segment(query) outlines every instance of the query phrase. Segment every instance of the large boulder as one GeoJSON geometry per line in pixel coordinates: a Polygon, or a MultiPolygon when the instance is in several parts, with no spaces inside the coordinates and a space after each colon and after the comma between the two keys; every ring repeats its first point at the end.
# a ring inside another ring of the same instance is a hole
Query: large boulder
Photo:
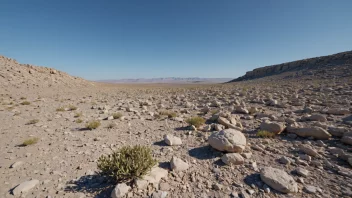
{"type": "Polygon", "coordinates": [[[298,187],[296,182],[293,177],[288,174],[283,170],[282,170],[275,168],[270,167],[266,167],[262,169],[260,176],[262,181],[269,186],[274,189],[280,192],[285,193],[297,193],[298,191],[298,187]]]}
{"type": "Polygon", "coordinates": [[[208,141],[211,146],[216,149],[220,151],[225,151],[233,153],[242,153],[245,148],[246,144],[246,139],[242,132],[239,131],[234,129],[226,129],[219,132],[215,132],[209,136],[208,141]]]}
{"type": "Polygon", "coordinates": [[[331,134],[324,129],[320,127],[308,127],[304,128],[292,127],[288,127],[287,130],[290,133],[294,133],[299,136],[304,137],[313,137],[317,139],[325,140],[330,138],[331,136],[331,134]]]}
{"type": "Polygon", "coordinates": [[[273,122],[262,122],[260,126],[260,129],[263,130],[271,132],[276,134],[280,134],[283,130],[284,132],[285,127],[284,125],[279,123],[273,122]]]}

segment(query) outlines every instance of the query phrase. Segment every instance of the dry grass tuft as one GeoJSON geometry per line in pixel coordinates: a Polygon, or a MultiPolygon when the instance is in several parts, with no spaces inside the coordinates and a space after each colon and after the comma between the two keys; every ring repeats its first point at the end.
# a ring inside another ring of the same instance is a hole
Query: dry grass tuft
{"type": "Polygon", "coordinates": [[[86,128],[92,130],[97,128],[101,125],[100,121],[96,120],[92,121],[91,121],[86,124],[86,128]]]}
{"type": "Polygon", "coordinates": [[[39,138],[35,137],[27,139],[22,143],[22,146],[27,146],[35,144],[39,141],[39,138]]]}
{"type": "Polygon", "coordinates": [[[263,138],[271,138],[275,137],[275,133],[263,130],[259,130],[256,135],[257,136],[263,138]]]}
{"type": "Polygon", "coordinates": [[[201,117],[195,116],[197,117],[192,117],[187,119],[186,121],[189,125],[193,125],[198,128],[199,127],[204,124],[205,124],[205,119],[201,117]]]}

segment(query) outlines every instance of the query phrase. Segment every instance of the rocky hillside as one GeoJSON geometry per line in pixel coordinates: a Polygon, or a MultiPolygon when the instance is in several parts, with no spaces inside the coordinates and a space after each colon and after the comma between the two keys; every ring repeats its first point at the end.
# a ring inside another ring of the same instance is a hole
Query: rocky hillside
{"type": "Polygon", "coordinates": [[[30,65],[31,64],[22,64],[18,63],[15,59],[8,58],[0,55],[0,87],[3,89],[14,87],[15,88],[36,88],[55,87],[60,86],[71,87],[75,87],[88,86],[90,83],[82,78],[70,76],[69,74],[56,70],[52,68],[30,65]]]}
{"type": "MultiPolygon", "coordinates": [[[[285,63],[258,68],[248,72],[243,76],[229,82],[235,82],[260,78],[284,73],[289,72],[298,72],[295,74],[299,75],[298,71],[299,72],[309,75],[313,75],[315,73],[312,71],[322,70],[328,67],[339,66],[346,68],[351,68],[352,64],[352,51],[346,51],[348,52],[343,52],[327,56],[324,56],[306,59],[285,63]]],[[[346,75],[350,75],[350,72],[343,74],[346,75]]],[[[287,77],[292,77],[291,75],[287,77]]]]}

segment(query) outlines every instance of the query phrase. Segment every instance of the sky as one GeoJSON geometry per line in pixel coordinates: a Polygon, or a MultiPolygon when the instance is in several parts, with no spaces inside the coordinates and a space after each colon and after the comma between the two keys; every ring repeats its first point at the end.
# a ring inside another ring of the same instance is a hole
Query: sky
{"type": "Polygon", "coordinates": [[[254,68],[312,57],[332,54],[352,50],[352,0],[297,0],[293,1],[279,0],[127,0],[100,0],[0,0],[0,54],[15,59],[21,63],[52,67],[70,74],[92,80],[135,78],[182,77],[194,77],[235,78],[254,68]]]}

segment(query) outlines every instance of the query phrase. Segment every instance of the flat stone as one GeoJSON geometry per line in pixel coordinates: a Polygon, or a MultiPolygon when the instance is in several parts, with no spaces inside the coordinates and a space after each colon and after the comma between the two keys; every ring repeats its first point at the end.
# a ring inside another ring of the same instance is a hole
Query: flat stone
{"type": "Polygon", "coordinates": [[[147,184],[152,184],[154,187],[158,187],[160,182],[162,178],[167,178],[168,174],[168,171],[165,169],[158,167],[154,167],[150,172],[141,179],[139,179],[135,180],[135,185],[136,185],[138,189],[144,189],[149,185],[147,184]]]}
{"type": "Polygon", "coordinates": [[[24,194],[31,190],[33,188],[37,185],[39,184],[39,180],[33,179],[34,180],[26,181],[20,184],[16,187],[15,188],[13,191],[13,195],[18,196],[22,194],[24,194]]]}
{"type": "Polygon", "coordinates": [[[240,154],[236,153],[228,153],[224,155],[221,158],[221,159],[225,164],[229,165],[233,164],[231,165],[240,165],[244,164],[244,159],[240,154]]]}
{"type": "Polygon", "coordinates": [[[182,140],[178,137],[174,136],[170,134],[164,136],[164,140],[167,145],[172,146],[180,145],[182,144],[182,140]]]}
{"type": "Polygon", "coordinates": [[[296,182],[293,178],[293,177],[288,174],[283,170],[282,170],[275,168],[270,167],[266,167],[262,169],[260,176],[262,181],[269,186],[274,189],[280,192],[285,193],[297,193],[298,191],[298,187],[296,182]]]}

